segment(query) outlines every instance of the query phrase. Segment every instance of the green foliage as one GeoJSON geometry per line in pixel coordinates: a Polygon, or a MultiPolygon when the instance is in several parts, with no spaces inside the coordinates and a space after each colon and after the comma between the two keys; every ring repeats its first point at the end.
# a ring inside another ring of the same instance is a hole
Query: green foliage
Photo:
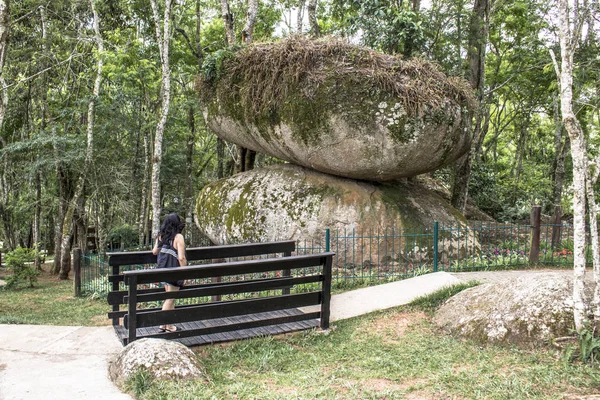
{"type": "Polygon", "coordinates": [[[205,400],[214,399],[259,399],[263,400],[300,399],[381,399],[440,398],[511,400],[573,398],[595,393],[600,379],[600,370],[590,365],[557,364],[553,350],[542,347],[530,350],[521,350],[504,346],[482,346],[478,343],[442,334],[428,318],[403,307],[337,322],[326,332],[315,330],[277,337],[265,337],[235,342],[224,346],[203,346],[199,354],[207,370],[208,379],[185,381],[155,380],[139,399],[152,400],[176,398],[205,400]]]}
{"type": "Polygon", "coordinates": [[[227,60],[233,57],[237,48],[233,47],[231,48],[219,49],[205,57],[202,67],[202,72],[204,79],[207,83],[212,83],[219,80],[223,72],[223,63],[227,60]]]}
{"type": "Polygon", "coordinates": [[[35,249],[31,249],[18,247],[16,249],[5,254],[5,261],[9,271],[13,273],[6,278],[6,288],[11,289],[16,288],[21,283],[25,283],[32,287],[37,280],[39,273],[34,267],[33,264],[36,254],[35,249]]]}
{"type": "Polygon", "coordinates": [[[123,224],[111,229],[108,235],[108,242],[112,244],[114,248],[115,247],[124,248],[129,248],[137,245],[138,241],[138,233],[136,228],[128,224],[123,224]]]}
{"type": "Polygon", "coordinates": [[[422,296],[414,300],[408,304],[409,307],[413,307],[428,312],[434,312],[444,301],[462,291],[480,284],[478,281],[467,281],[469,282],[460,283],[445,287],[434,292],[428,295],[422,296]]]}
{"type": "Polygon", "coordinates": [[[151,373],[144,368],[141,368],[134,373],[128,380],[125,384],[125,388],[129,391],[133,392],[136,398],[140,398],[151,386],[154,379],[151,373]]]}
{"type": "Polygon", "coordinates": [[[422,47],[425,37],[420,14],[415,12],[409,8],[409,4],[392,0],[334,0],[331,14],[338,23],[338,30],[351,35],[361,31],[363,45],[392,54],[401,54],[407,58],[422,47]]]}
{"type": "Polygon", "coordinates": [[[600,338],[595,334],[595,330],[590,328],[589,326],[585,326],[577,335],[577,338],[579,353],[578,355],[580,360],[585,363],[593,364],[600,360],[600,338]]]}

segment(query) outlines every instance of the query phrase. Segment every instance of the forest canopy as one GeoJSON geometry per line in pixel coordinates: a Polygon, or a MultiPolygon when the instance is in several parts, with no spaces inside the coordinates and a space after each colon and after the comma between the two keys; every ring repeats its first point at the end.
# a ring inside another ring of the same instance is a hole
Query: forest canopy
{"type": "MultiPolygon", "coordinates": [[[[195,195],[208,183],[232,174],[244,155],[236,146],[219,140],[204,124],[198,96],[210,96],[210,81],[228,76],[258,77],[248,94],[258,113],[281,96],[275,71],[286,70],[290,79],[299,79],[321,60],[308,58],[307,54],[339,54],[337,70],[343,73],[347,55],[381,85],[395,85],[389,79],[399,67],[432,84],[431,88],[473,101],[472,160],[467,169],[469,201],[499,221],[516,221],[527,217],[531,204],[541,204],[548,215],[560,204],[567,214],[572,210],[570,141],[561,123],[558,83],[549,49],[560,54],[557,21],[552,2],[535,0],[466,2],[451,0],[401,2],[393,0],[262,0],[255,3],[241,0],[136,1],[57,1],[25,0],[6,4],[0,23],[1,84],[0,177],[0,239],[3,250],[36,246],[51,253],[59,251],[64,231],[72,242],[88,248],[87,237],[93,237],[93,247],[102,251],[110,247],[145,248],[152,239],[152,213],[178,212],[193,224],[195,195]],[[251,46],[247,43],[270,43],[295,34],[277,48],[279,52],[264,54],[261,45],[251,46]],[[225,57],[237,57],[231,70],[220,70],[225,57]],[[158,181],[153,181],[158,148],[161,154],[158,181]],[[309,41],[300,35],[328,38],[321,41],[309,41]],[[204,83],[194,85],[199,75],[204,83]],[[167,92],[169,108],[164,107],[167,92]]],[[[573,109],[586,137],[591,160],[598,154],[600,59],[598,49],[598,4],[593,1],[574,53],[573,109]]],[[[450,193],[460,184],[458,169],[452,166],[431,173],[450,193]]],[[[436,104],[437,92],[412,91],[410,83],[399,88],[409,103],[418,96],[436,104]]],[[[258,153],[245,164],[248,169],[281,161],[258,153]]],[[[200,234],[190,230],[192,244],[200,243],[200,234]]]]}

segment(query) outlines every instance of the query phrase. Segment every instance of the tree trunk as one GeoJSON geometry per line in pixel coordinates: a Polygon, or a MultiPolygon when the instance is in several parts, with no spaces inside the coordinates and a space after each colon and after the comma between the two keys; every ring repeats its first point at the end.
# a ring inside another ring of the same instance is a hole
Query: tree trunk
{"type": "Polygon", "coordinates": [[[146,212],[147,210],[148,185],[150,178],[150,163],[151,165],[149,138],[147,133],[143,131],[144,155],[144,170],[143,174],[142,185],[138,225],[138,240],[139,246],[144,246],[148,241],[145,236],[148,216],[146,212]]]}
{"type": "Polygon", "coordinates": [[[84,168],[78,180],[74,196],[69,204],[66,212],[62,230],[61,261],[61,266],[59,274],[59,279],[64,280],[68,279],[71,265],[70,257],[74,218],[76,215],[80,217],[84,215],[84,209],[76,210],[80,204],[85,204],[84,194],[85,188],[85,182],[89,168],[92,162],[94,146],[94,140],[93,131],[94,127],[95,107],[99,94],[102,77],[103,63],[102,55],[104,50],[103,41],[100,34],[99,23],[99,17],[95,7],[95,0],[89,0],[93,14],[93,25],[95,36],[94,38],[98,47],[98,53],[96,65],[96,76],[93,88],[92,96],[88,104],[86,135],[87,137],[87,147],[84,168]]]}
{"type": "Polygon", "coordinates": [[[253,32],[257,14],[258,8],[258,0],[248,0],[248,5],[247,16],[245,25],[242,30],[242,42],[247,44],[252,43],[253,39],[253,32]]]}
{"type": "Polygon", "coordinates": [[[156,129],[154,146],[154,150],[152,174],[152,238],[157,237],[160,227],[161,201],[160,178],[160,172],[162,161],[162,141],[169,111],[171,90],[170,86],[169,47],[171,34],[170,29],[170,25],[172,4],[172,0],[165,0],[165,7],[163,17],[162,32],[156,0],[151,0],[157,41],[159,49],[162,69],[161,70],[161,104],[160,117],[156,129]]]}
{"type": "MultiPolygon", "coordinates": [[[[61,164],[59,163],[56,168],[59,190],[58,209],[58,213],[55,225],[54,246],[54,255],[55,253],[52,269],[52,273],[57,274],[60,272],[62,257],[61,258],[62,230],[66,212],[66,205],[68,201],[69,189],[69,185],[67,173],[61,164]]],[[[55,147],[55,152],[59,152],[61,150],[55,147]]]]}
{"type": "MultiPolygon", "coordinates": [[[[186,157],[186,174],[187,180],[185,188],[185,202],[184,202],[186,213],[186,221],[191,223],[194,208],[193,185],[193,162],[194,146],[196,135],[196,124],[194,110],[194,106],[190,106],[188,111],[189,133],[187,142],[186,157]]],[[[191,226],[189,226],[187,230],[188,236],[191,231],[191,226]]]]}
{"type": "MultiPolygon", "coordinates": [[[[600,282],[600,245],[598,233],[598,225],[597,204],[595,199],[595,195],[593,187],[594,183],[588,170],[586,173],[586,191],[587,201],[589,205],[589,218],[590,236],[592,251],[593,270],[594,282],[600,282]]],[[[594,317],[594,324],[596,329],[600,328],[600,285],[596,284],[594,290],[591,307],[594,317]]]]}
{"type": "Polygon", "coordinates": [[[234,27],[233,16],[230,11],[229,5],[227,0],[221,0],[221,10],[225,28],[227,46],[231,46],[235,44],[235,38],[234,27]]]}
{"type": "Polygon", "coordinates": [[[36,198],[34,210],[33,237],[33,246],[36,250],[34,262],[34,268],[39,271],[41,270],[40,244],[41,240],[41,179],[40,172],[36,170],[34,179],[36,198]]]}
{"type": "Polygon", "coordinates": [[[300,35],[303,31],[303,26],[304,12],[305,4],[306,0],[299,0],[298,3],[297,21],[297,25],[296,32],[300,35]]]}
{"type": "Polygon", "coordinates": [[[469,127],[474,117],[475,119],[474,129],[468,129],[472,134],[472,145],[470,151],[456,162],[455,166],[452,193],[452,205],[460,211],[464,213],[468,196],[468,186],[470,178],[472,163],[480,142],[483,142],[483,135],[482,124],[483,118],[486,114],[485,89],[484,81],[486,45],[488,41],[491,0],[475,0],[472,17],[469,28],[469,42],[468,55],[470,67],[470,74],[469,79],[471,86],[477,95],[478,104],[474,114],[467,117],[469,127]]]}
{"type": "Polygon", "coordinates": [[[553,163],[553,169],[552,173],[553,179],[553,204],[556,206],[560,205],[562,201],[562,193],[565,174],[565,160],[569,145],[569,137],[567,136],[563,142],[563,126],[560,117],[560,113],[558,99],[555,99],[554,107],[555,111],[555,159],[553,163]]]}
{"type": "MultiPolygon", "coordinates": [[[[4,76],[4,67],[9,40],[10,22],[10,0],[0,0],[0,133],[5,118],[8,101],[8,93],[5,88],[6,86],[4,76]]],[[[11,242],[11,230],[6,224],[8,219],[6,207],[8,200],[8,194],[6,174],[9,166],[8,157],[4,157],[4,169],[2,173],[0,184],[0,209],[2,216],[4,231],[4,236],[8,242],[9,248],[14,248],[11,242]]],[[[4,148],[7,144],[0,135],[0,142],[4,148]]]]}
{"type": "Polygon", "coordinates": [[[310,26],[310,32],[312,37],[316,38],[321,36],[320,28],[316,16],[316,12],[318,0],[309,0],[307,9],[309,22],[310,26]]]}
{"type": "Polygon", "coordinates": [[[571,151],[573,163],[573,198],[574,272],[573,292],[574,314],[575,329],[579,332],[585,327],[587,319],[587,312],[584,285],[586,258],[585,250],[586,246],[585,215],[586,205],[586,176],[588,167],[585,138],[581,127],[573,111],[572,105],[573,99],[573,58],[575,47],[580,35],[581,21],[576,8],[572,16],[568,0],[558,0],[559,38],[561,53],[561,62],[560,67],[552,51],[551,53],[559,81],[562,120],[571,142],[571,151]],[[571,26],[571,21],[574,21],[574,26],[571,26]]]}
{"type": "Polygon", "coordinates": [[[10,21],[10,0],[0,0],[0,129],[2,126],[5,118],[8,101],[8,94],[5,88],[6,86],[4,75],[4,68],[9,41],[10,21]]]}

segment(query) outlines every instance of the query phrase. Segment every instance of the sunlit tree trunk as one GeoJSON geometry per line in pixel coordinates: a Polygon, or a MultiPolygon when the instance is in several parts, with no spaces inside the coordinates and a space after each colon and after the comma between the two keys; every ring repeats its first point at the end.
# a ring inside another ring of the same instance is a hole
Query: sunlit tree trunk
{"type": "Polygon", "coordinates": [[[156,129],[154,145],[154,150],[152,174],[152,238],[157,237],[160,227],[161,201],[160,172],[162,161],[162,145],[165,128],[169,111],[171,90],[170,85],[171,74],[169,63],[169,48],[171,33],[170,24],[171,20],[172,0],[165,0],[165,4],[161,31],[161,23],[156,0],[151,0],[157,41],[160,54],[161,66],[161,102],[160,117],[156,129]]]}
{"type": "MultiPolygon", "coordinates": [[[[589,207],[590,241],[591,240],[593,267],[593,273],[594,281],[597,283],[600,282],[600,245],[598,231],[598,225],[597,221],[598,215],[597,210],[598,206],[595,199],[595,195],[593,187],[595,182],[592,178],[589,169],[586,174],[586,194],[589,207]]],[[[600,328],[600,285],[596,284],[594,290],[591,306],[594,317],[594,323],[596,328],[600,328]]]]}
{"type": "Polygon", "coordinates": [[[585,252],[586,244],[585,218],[586,204],[586,177],[588,166],[585,139],[582,129],[573,111],[573,59],[575,47],[579,39],[581,28],[581,19],[578,6],[571,8],[567,0],[558,0],[559,30],[559,38],[561,53],[560,66],[551,50],[551,53],[559,81],[562,122],[570,138],[573,164],[573,196],[574,274],[573,288],[574,320],[576,329],[579,333],[585,326],[587,319],[587,311],[584,287],[586,256],[585,252]]]}
{"type": "Polygon", "coordinates": [[[319,27],[316,15],[316,11],[318,3],[318,0],[309,0],[307,10],[311,36],[316,38],[321,36],[320,27],[319,27]]]}
{"type": "Polygon", "coordinates": [[[553,178],[553,204],[556,206],[560,206],[562,201],[562,195],[565,172],[565,159],[569,146],[569,142],[568,135],[563,141],[563,127],[560,115],[559,102],[556,98],[554,102],[555,126],[555,136],[554,141],[555,153],[555,157],[552,174],[553,178]]]}
{"type": "Polygon", "coordinates": [[[147,132],[143,132],[144,164],[140,205],[138,225],[138,241],[140,247],[144,245],[149,241],[145,238],[146,234],[148,216],[147,211],[148,184],[150,179],[151,164],[149,138],[147,132]]]}
{"type": "MultiPolygon", "coordinates": [[[[10,0],[0,0],[0,130],[4,122],[8,100],[8,93],[5,87],[6,85],[4,77],[4,67],[9,41],[10,19],[10,0]]],[[[10,238],[11,235],[6,225],[7,219],[7,214],[6,205],[8,201],[8,193],[7,176],[9,164],[8,156],[5,156],[3,162],[4,164],[2,173],[0,176],[0,212],[2,213],[3,225],[5,231],[3,237],[7,238],[11,247],[10,238]]],[[[1,135],[0,131],[0,143],[4,148],[7,143],[1,135]]]]}
{"type": "Polygon", "coordinates": [[[227,45],[230,46],[234,45],[236,41],[235,39],[235,35],[233,21],[233,15],[231,14],[229,5],[227,0],[221,0],[221,9],[222,17],[224,22],[227,45]]]}
{"type": "Polygon", "coordinates": [[[6,85],[4,77],[4,69],[9,42],[10,22],[10,0],[0,0],[0,127],[2,127],[5,118],[8,101],[8,91],[5,89],[6,85]]]}
{"type": "Polygon", "coordinates": [[[303,24],[304,14],[305,4],[306,0],[299,0],[298,3],[298,11],[296,16],[297,18],[297,23],[296,32],[300,34],[303,32],[303,24]]]}
{"type": "Polygon", "coordinates": [[[253,42],[253,32],[255,24],[258,8],[258,0],[248,0],[248,6],[247,13],[246,22],[242,30],[242,42],[247,44],[253,42]]]}

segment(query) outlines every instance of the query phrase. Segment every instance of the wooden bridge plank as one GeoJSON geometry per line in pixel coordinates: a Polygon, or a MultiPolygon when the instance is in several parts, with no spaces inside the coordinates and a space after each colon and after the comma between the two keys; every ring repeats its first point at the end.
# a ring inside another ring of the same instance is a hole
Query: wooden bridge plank
{"type": "Polygon", "coordinates": [[[335,253],[320,253],[322,254],[254,260],[215,264],[210,264],[199,266],[186,266],[171,268],[140,270],[123,271],[126,281],[136,275],[138,284],[153,283],[160,281],[170,281],[184,279],[196,279],[207,278],[217,276],[226,276],[275,271],[287,269],[298,269],[321,266],[323,264],[322,260],[331,257],[335,253]]]}

